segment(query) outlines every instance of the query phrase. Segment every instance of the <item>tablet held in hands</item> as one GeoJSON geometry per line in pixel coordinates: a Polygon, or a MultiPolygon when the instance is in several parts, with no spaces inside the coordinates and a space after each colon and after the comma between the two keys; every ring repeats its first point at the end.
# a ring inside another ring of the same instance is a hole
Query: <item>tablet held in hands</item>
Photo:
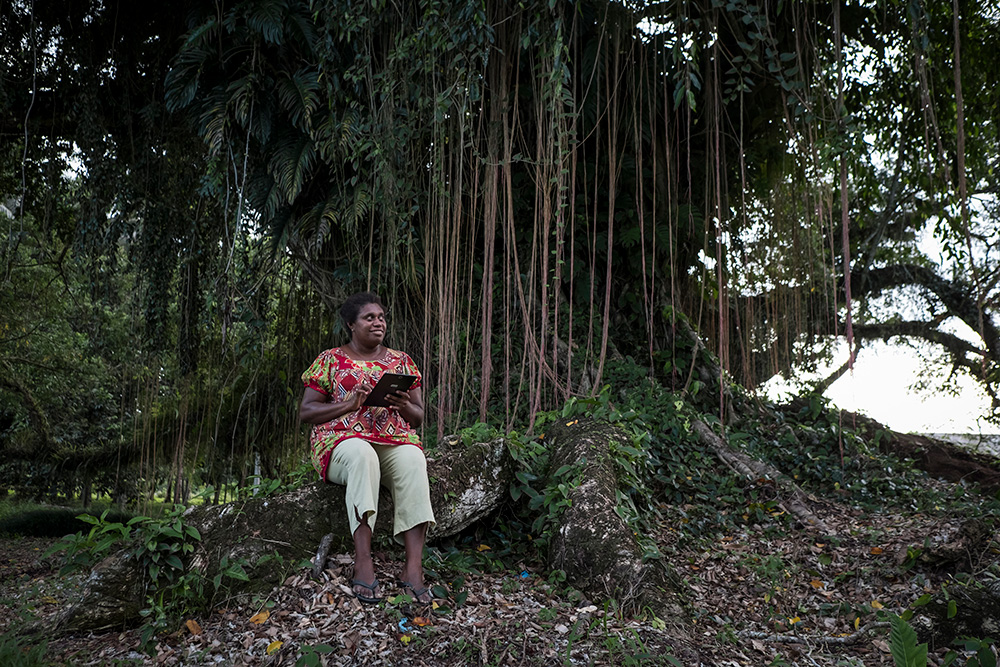
{"type": "Polygon", "coordinates": [[[384,373],[364,402],[362,406],[371,407],[388,407],[389,403],[385,400],[387,396],[398,391],[407,391],[411,388],[418,378],[414,375],[410,375],[389,373],[384,373]]]}

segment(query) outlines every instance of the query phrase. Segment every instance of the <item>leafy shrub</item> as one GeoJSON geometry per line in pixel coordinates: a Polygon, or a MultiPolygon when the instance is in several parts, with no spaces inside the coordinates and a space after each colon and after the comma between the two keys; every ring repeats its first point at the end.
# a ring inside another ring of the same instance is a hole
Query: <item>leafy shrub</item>
{"type": "Polygon", "coordinates": [[[0,665],[7,667],[43,667],[52,663],[44,658],[47,650],[47,643],[43,641],[37,644],[29,645],[22,644],[24,640],[11,633],[0,635],[0,665]]]}
{"type": "MultiPolygon", "coordinates": [[[[78,511],[70,508],[53,507],[51,508],[42,508],[12,513],[0,520],[0,534],[14,535],[29,537],[61,537],[87,529],[88,522],[81,518],[78,511]]],[[[123,522],[133,518],[131,514],[117,510],[110,510],[105,514],[110,522],[123,522]]]]}

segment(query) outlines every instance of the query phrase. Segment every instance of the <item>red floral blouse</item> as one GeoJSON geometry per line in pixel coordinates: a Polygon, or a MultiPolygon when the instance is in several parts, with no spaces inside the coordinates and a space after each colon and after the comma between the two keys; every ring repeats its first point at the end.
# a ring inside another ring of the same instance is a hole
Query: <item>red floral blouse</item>
{"type": "MultiPolygon", "coordinates": [[[[421,447],[418,434],[394,407],[363,407],[337,420],[314,425],[311,434],[311,456],[313,465],[322,479],[326,480],[326,471],[332,451],[339,442],[351,437],[360,437],[373,443],[393,445],[411,444],[421,447]]],[[[328,402],[341,401],[363,380],[367,379],[373,387],[385,372],[414,375],[418,378],[413,388],[421,386],[420,373],[412,359],[405,353],[387,348],[382,357],[376,360],[355,360],[348,356],[341,347],[323,351],[302,375],[304,386],[325,394],[328,402]]]]}

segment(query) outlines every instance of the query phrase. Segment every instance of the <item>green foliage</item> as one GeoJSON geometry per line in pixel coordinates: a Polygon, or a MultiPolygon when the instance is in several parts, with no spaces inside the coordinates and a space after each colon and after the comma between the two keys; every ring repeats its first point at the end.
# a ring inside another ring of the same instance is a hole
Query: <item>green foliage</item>
{"type": "Polygon", "coordinates": [[[737,443],[754,456],[764,459],[789,476],[800,486],[811,491],[850,499],[866,507],[878,507],[889,501],[908,505],[915,510],[926,511],[947,504],[958,506],[968,504],[959,497],[946,499],[925,482],[927,475],[914,467],[912,462],[883,451],[882,440],[888,437],[886,432],[855,429],[837,410],[831,409],[826,399],[812,394],[799,399],[788,408],[770,413],[775,419],[769,422],[757,421],[737,425],[729,433],[730,442],[737,443]]]}
{"type": "MultiPolygon", "coordinates": [[[[166,630],[183,615],[205,609],[209,601],[206,595],[204,574],[187,570],[185,561],[194,550],[194,543],[201,540],[199,530],[183,521],[185,506],[177,505],[160,517],[137,516],[124,523],[107,520],[108,510],[99,517],[81,513],[77,518],[92,526],[86,534],[82,531],[66,537],[46,552],[45,557],[63,551],[62,574],[91,567],[115,550],[126,548],[139,564],[148,581],[147,606],[139,613],[145,620],[141,637],[142,644],[148,652],[154,649],[156,635],[166,630]]],[[[212,583],[215,593],[221,589],[226,578],[248,581],[248,577],[241,563],[224,558],[212,583]]]]}
{"type": "Polygon", "coordinates": [[[315,478],[315,471],[310,463],[304,462],[283,478],[277,479],[263,477],[255,478],[250,485],[236,489],[236,496],[240,499],[246,499],[254,497],[268,497],[294,490],[311,481],[315,478]]]}
{"type": "Polygon", "coordinates": [[[7,667],[43,667],[53,664],[44,657],[48,646],[46,641],[27,643],[11,631],[0,636],[0,663],[7,667]]]}
{"type": "Polygon", "coordinates": [[[99,518],[88,514],[80,514],[75,518],[92,526],[85,535],[82,531],[64,537],[45,552],[44,558],[59,552],[64,552],[63,564],[60,570],[61,575],[89,568],[107,556],[131,535],[131,521],[127,524],[115,521],[106,521],[110,510],[105,510],[99,518]]]}
{"type": "Polygon", "coordinates": [[[470,446],[476,443],[489,442],[493,440],[501,434],[494,426],[481,422],[477,422],[469,426],[459,429],[458,434],[461,440],[466,446],[470,446]]]}
{"type": "Polygon", "coordinates": [[[295,663],[295,667],[317,667],[323,663],[323,656],[333,653],[335,649],[328,644],[318,644],[314,645],[307,644],[299,646],[299,655],[295,663]]]}
{"type": "MultiPolygon", "coordinates": [[[[994,647],[995,641],[990,638],[981,639],[977,638],[964,637],[955,640],[955,644],[961,646],[967,654],[971,654],[966,658],[965,667],[996,667],[997,663],[996,653],[994,647]]],[[[953,652],[949,652],[945,660],[944,664],[949,666],[958,656],[953,652]]]]}
{"type": "Polygon", "coordinates": [[[927,667],[927,643],[917,644],[917,634],[908,623],[895,615],[891,615],[890,620],[891,625],[890,638],[890,649],[896,667],[927,667]]]}
{"type": "Polygon", "coordinates": [[[194,541],[200,541],[201,537],[196,528],[185,524],[182,516],[186,509],[183,505],[177,505],[162,517],[158,518],[139,516],[129,520],[128,525],[134,529],[135,546],[133,553],[148,574],[150,582],[157,588],[166,588],[176,584],[185,569],[183,560],[194,551],[194,541]]]}

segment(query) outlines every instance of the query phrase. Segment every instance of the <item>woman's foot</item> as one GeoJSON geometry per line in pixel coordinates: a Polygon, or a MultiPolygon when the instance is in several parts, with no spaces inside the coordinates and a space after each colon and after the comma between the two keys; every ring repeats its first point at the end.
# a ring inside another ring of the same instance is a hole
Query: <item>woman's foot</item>
{"type": "Polygon", "coordinates": [[[378,593],[378,589],[379,583],[377,579],[373,579],[371,583],[367,584],[358,579],[352,580],[352,590],[356,598],[361,602],[367,604],[376,604],[382,601],[382,597],[378,593]]]}
{"type": "Polygon", "coordinates": [[[379,593],[379,583],[375,575],[373,562],[371,558],[359,557],[356,556],[354,568],[354,577],[351,585],[353,593],[358,600],[365,603],[372,604],[379,602],[382,599],[379,593]]]}
{"type": "Polygon", "coordinates": [[[406,557],[400,581],[400,586],[417,601],[423,603],[429,603],[433,602],[433,596],[424,583],[424,577],[422,564],[423,550],[427,524],[423,523],[402,533],[406,557]]]}
{"type": "Polygon", "coordinates": [[[381,601],[371,552],[372,530],[359,515],[360,524],[354,534],[355,551],[354,568],[354,575],[352,583],[352,592],[359,601],[369,604],[373,604],[381,601]]]}
{"type": "Polygon", "coordinates": [[[429,588],[422,586],[416,586],[406,581],[402,580],[398,583],[405,593],[413,597],[415,601],[422,603],[428,604],[433,601],[433,596],[429,588]]]}

